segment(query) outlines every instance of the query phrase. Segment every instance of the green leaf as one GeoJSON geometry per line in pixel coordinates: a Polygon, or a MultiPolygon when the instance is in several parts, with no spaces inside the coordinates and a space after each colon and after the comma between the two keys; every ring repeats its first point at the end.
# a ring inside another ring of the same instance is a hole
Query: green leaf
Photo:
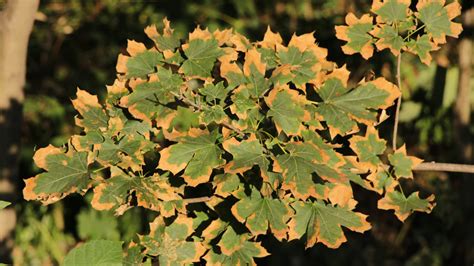
{"type": "Polygon", "coordinates": [[[81,210],[77,217],[77,228],[79,237],[83,240],[97,239],[120,240],[120,233],[118,229],[118,225],[117,220],[111,213],[107,212],[100,212],[89,208],[81,210]]]}
{"type": "Polygon", "coordinates": [[[122,99],[122,104],[123,102],[125,106],[129,107],[141,102],[146,101],[156,101],[165,104],[172,102],[174,99],[173,93],[179,94],[179,88],[183,81],[181,77],[177,74],[173,74],[169,69],[159,68],[157,75],[158,81],[142,83],[137,85],[131,94],[122,99]]]}
{"type": "Polygon", "coordinates": [[[274,199],[266,197],[262,197],[259,191],[253,188],[249,197],[245,197],[236,203],[232,208],[232,212],[238,221],[245,223],[250,232],[254,235],[266,234],[269,227],[274,236],[279,240],[286,239],[287,226],[286,223],[290,217],[290,210],[285,203],[278,199],[274,199]]]}
{"type": "Polygon", "coordinates": [[[213,69],[214,63],[219,56],[223,55],[223,51],[219,48],[217,40],[213,39],[208,40],[198,39],[194,39],[189,42],[189,46],[186,48],[184,48],[184,52],[187,58],[181,66],[180,71],[189,77],[207,78],[211,76],[211,70],[213,69]]]}
{"type": "Polygon", "coordinates": [[[316,73],[311,69],[318,61],[311,50],[309,50],[302,52],[295,46],[290,46],[286,51],[282,50],[277,53],[277,56],[279,59],[280,64],[285,65],[291,66],[290,72],[292,75],[291,81],[298,87],[302,87],[306,83],[316,77],[316,73]]]}
{"type": "Polygon", "coordinates": [[[228,139],[222,143],[225,150],[232,154],[233,158],[231,162],[226,165],[225,170],[228,173],[242,173],[250,169],[255,165],[258,165],[262,171],[266,171],[268,167],[269,162],[264,152],[263,146],[261,144],[256,138],[255,135],[251,135],[248,139],[240,141],[234,138],[228,139]]]}
{"type": "Polygon", "coordinates": [[[81,266],[85,265],[96,266],[115,266],[113,265],[121,266],[123,254],[122,253],[122,241],[98,240],[92,240],[80,246],[75,248],[68,253],[64,260],[63,264],[66,266],[81,266]]]}
{"type": "Polygon", "coordinates": [[[133,242],[132,241],[126,251],[126,255],[123,259],[123,265],[126,266],[134,266],[138,265],[143,266],[151,266],[151,260],[149,259],[144,262],[146,263],[143,263],[143,258],[144,260],[145,256],[142,251],[142,247],[133,242]]]}
{"type": "Polygon", "coordinates": [[[147,50],[140,53],[128,59],[126,63],[127,70],[126,77],[129,78],[137,77],[138,78],[145,78],[149,74],[154,73],[157,66],[161,65],[163,60],[163,56],[160,52],[151,50],[147,50]]]}
{"type": "Polygon", "coordinates": [[[372,47],[373,37],[369,33],[373,30],[372,17],[367,14],[363,15],[359,20],[353,13],[348,13],[345,19],[345,21],[348,26],[336,26],[336,37],[341,40],[348,41],[346,45],[342,46],[342,49],[345,54],[351,54],[360,53],[363,58],[367,59],[372,57],[373,51],[373,45],[372,47]]]}
{"type": "Polygon", "coordinates": [[[398,34],[397,29],[391,26],[383,25],[375,28],[375,30],[371,33],[373,33],[375,37],[379,38],[375,44],[380,51],[386,48],[389,48],[391,52],[395,55],[398,55],[405,44],[403,38],[398,34]]]}
{"type": "Polygon", "coordinates": [[[425,26],[425,32],[429,34],[434,40],[434,44],[441,43],[445,43],[446,41],[445,36],[447,35],[455,37],[459,37],[458,36],[462,30],[462,26],[458,23],[452,22],[452,19],[460,15],[461,11],[461,5],[456,1],[452,3],[445,7],[444,6],[445,0],[434,0],[432,1],[422,1],[418,2],[417,7],[418,12],[414,14],[423,22],[425,26]]]}
{"type": "Polygon", "coordinates": [[[289,189],[292,193],[294,197],[301,199],[305,199],[310,196],[317,197],[321,197],[321,196],[316,189],[316,185],[313,181],[312,173],[317,172],[322,178],[337,178],[341,176],[341,174],[323,164],[322,152],[313,145],[309,143],[288,143],[285,148],[288,152],[287,154],[277,155],[273,170],[276,172],[281,172],[284,178],[282,186],[283,189],[289,189]]]}
{"type": "Polygon", "coordinates": [[[9,202],[0,200],[0,210],[5,208],[10,205],[12,204],[9,202]]]}
{"type": "Polygon", "coordinates": [[[389,154],[388,157],[390,164],[394,167],[394,171],[395,175],[397,178],[404,177],[409,178],[413,178],[413,176],[412,169],[416,166],[422,162],[422,160],[417,158],[413,156],[407,156],[406,152],[406,148],[404,144],[402,147],[397,150],[392,154],[389,154]]]}
{"type": "Polygon", "coordinates": [[[210,103],[214,101],[215,100],[224,100],[229,92],[229,89],[224,87],[224,85],[223,81],[222,81],[215,84],[207,84],[202,88],[199,89],[200,93],[205,96],[206,96],[206,101],[210,103]]]}
{"type": "Polygon", "coordinates": [[[374,127],[368,127],[366,133],[365,137],[359,136],[355,136],[350,139],[350,146],[355,153],[358,157],[359,161],[359,166],[363,167],[368,170],[375,170],[381,162],[378,156],[384,152],[386,148],[386,141],[379,138],[378,133],[374,127]]]}
{"type": "Polygon", "coordinates": [[[50,146],[47,147],[39,150],[38,149],[35,160],[36,164],[47,171],[38,175],[27,182],[27,186],[26,190],[32,189],[33,194],[41,194],[70,193],[80,191],[87,187],[90,173],[88,169],[87,152],[76,152],[69,154],[63,153],[60,149],[50,146]]]}
{"type": "Polygon", "coordinates": [[[216,175],[213,180],[215,185],[216,191],[215,189],[215,194],[224,197],[230,196],[232,192],[236,191],[239,187],[241,185],[243,185],[240,180],[238,176],[235,174],[231,174],[225,173],[227,174],[216,175]]]}
{"type": "Polygon", "coordinates": [[[123,107],[127,107],[130,113],[136,118],[147,121],[151,121],[157,117],[165,117],[171,112],[169,108],[165,107],[165,105],[173,101],[175,97],[174,94],[179,94],[179,88],[184,80],[178,75],[173,73],[169,70],[159,68],[157,75],[158,81],[147,82],[136,85],[132,93],[122,98],[119,104],[123,107]]]}
{"type": "Polygon", "coordinates": [[[265,99],[266,103],[268,104],[270,109],[267,115],[273,118],[278,131],[282,131],[289,135],[293,135],[298,134],[301,130],[305,115],[304,106],[306,103],[304,96],[299,95],[297,91],[289,89],[287,86],[279,89],[273,89],[265,99]]]}
{"type": "Polygon", "coordinates": [[[201,119],[204,123],[209,124],[213,122],[218,123],[222,122],[227,116],[222,106],[218,105],[214,105],[202,111],[201,115],[201,119]]]}
{"type": "Polygon", "coordinates": [[[378,15],[378,20],[381,22],[391,24],[396,24],[403,21],[407,20],[407,17],[409,17],[409,6],[411,2],[410,0],[375,0],[372,4],[372,12],[378,15]]]}
{"type": "Polygon", "coordinates": [[[222,236],[222,237],[218,244],[222,253],[218,253],[212,249],[208,252],[204,258],[210,265],[255,265],[254,258],[261,258],[269,255],[267,251],[260,244],[249,239],[249,234],[245,234],[239,235],[229,226],[222,236]]]}
{"type": "Polygon", "coordinates": [[[357,125],[355,121],[369,125],[376,122],[376,112],[371,110],[385,109],[392,105],[395,99],[399,97],[400,93],[398,87],[382,78],[377,79],[368,83],[364,83],[358,87],[350,91],[346,89],[343,83],[340,79],[335,77],[327,80],[322,87],[317,92],[323,101],[322,103],[318,105],[317,111],[320,113],[330,129],[335,134],[344,135],[351,131],[355,130],[357,125]]]}
{"type": "Polygon", "coordinates": [[[188,185],[195,186],[208,181],[213,169],[223,164],[223,160],[221,158],[221,151],[215,142],[220,135],[216,130],[210,133],[206,130],[190,129],[187,136],[182,137],[179,139],[177,144],[174,144],[160,151],[161,158],[158,167],[164,170],[168,170],[175,174],[185,169],[183,176],[188,185]]]}
{"type": "Polygon", "coordinates": [[[319,242],[330,248],[337,248],[347,240],[341,227],[341,225],[353,231],[362,233],[370,229],[370,225],[366,220],[367,216],[344,208],[331,206],[318,201],[312,202],[307,202],[297,201],[290,205],[295,209],[295,214],[290,221],[289,226],[289,232],[290,240],[300,238],[306,233],[306,247],[310,247],[319,242]]]}
{"type": "Polygon", "coordinates": [[[392,191],[386,193],[384,197],[378,201],[378,208],[385,210],[394,210],[397,217],[400,221],[404,221],[409,215],[415,211],[430,213],[435,206],[434,199],[434,195],[429,196],[428,198],[424,199],[419,198],[418,192],[413,192],[407,199],[404,194],[398,191],[392,191]]]}
{"type": "Polygon", "coordinates": [[[407,44],[408,51],[418,56],[423,63],[427,65],[431,63],[432,58],[430,52],[436,50],[437,48],[431,41],[429,36],[427,35],[422,35],[420,38],[420,36],[415,40],[410,40],[407,44]]]}

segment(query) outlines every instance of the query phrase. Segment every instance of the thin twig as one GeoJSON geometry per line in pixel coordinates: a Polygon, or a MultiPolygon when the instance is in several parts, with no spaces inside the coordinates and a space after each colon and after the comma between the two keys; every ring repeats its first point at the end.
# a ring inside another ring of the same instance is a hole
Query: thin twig
{"type": "MultiPolygon", "coordinates": [[[[195,108],[196,110],[201,111],[203,110],[202,106],[199,105],[195,103],[189,99],[184,96],[185,95],[180,95],[173,92],[171,92],[171,94],[178,98],[178,99],[195,108]]],[[[231,124],[225,121],[221,122],[220,123],[220,124],[232,130],[242,137],[245,135],[241,130],[235,127],[231,124]]]]}
{"type": "Polygon", "coordinates": [[[402,93],[401,95],[402,90],[401,85],[401,73],[400,75],[401,58],[402,54],[400,50],[400,53],[397,59],[397,85],[400,91],[400,95],[397,101],[397,103],[395,115],[393,132],[392,141],[392,149],[395,150],[397,149],[397,135],[398,129],[399,115],[402,98],[402,93]]]}
{"type": "Polygon", "coordinates": [[[183,199],[183,202],[186,204],[199,203],[206,202],[212,199],[210,198],[212,197],[204,196],[206,197],[191,198],[183,199]]]}
{"type": "Polygon", "coordinates": [[[439,171],[450,172],[469,173],[474,174],[474,165],[460,164],[446,163],[428,162],[424,162],[426,163],[422,163],[414,168],[413,170],[418,171],[439,171]]]}

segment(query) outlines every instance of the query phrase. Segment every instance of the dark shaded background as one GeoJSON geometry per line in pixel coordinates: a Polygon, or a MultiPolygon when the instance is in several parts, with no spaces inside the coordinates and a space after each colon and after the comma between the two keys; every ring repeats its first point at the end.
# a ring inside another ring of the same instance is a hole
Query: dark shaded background
{"type": "MultiPolygon", "coordinates": [[[[358,15],[370,11],[371,0],[299,0],[287,1],[267,0],[187,1],[183,0],[157,1],[74,0],[70,1],[42,1],[29,44],[26,96],[21,136],[22,140],[20,176],[27,179],[39,170],[31,163],[35,148],[51,144],[60,145],[77,130],[73,125],[75,113],[70,102],[78,87],[103,96],[106,84],[112,84],[115,77],[115,65],[118,54],[125,51],[127,39],[132,39],[150,44],[142,30],[149,24],[160,24],[165,15],[172,23],[172,27],[184,37],[198,24],[211,29],[233,27],[253,41],[262,39],[267,26],[280,33],[287,42],[293,33],[301,34],[314,31],[318,43],[329,50],[329,59],[341,66],[346,63],[352,72],[351,81],[358,82],[370,71],[394,81],[394,57],[387,51],[381,52],[366,62],[359,55],[349,56],[343,55],[340,47],[343,43],[335,38],[334,25],[343,24],[344,15],[352,11],[358,15]]],[[[391,212],[376,209],[378,197],[373,193],[367,193],[355,186],[355,195],[361,211],[369,214],[373,229],[363,235],[347,232],[348,242],[335,251],[320,244],[305,251],[303,242],[280,243],[270,237],[263,238],[264,245],[273,255],[257,261],[263,265],[472,265],[474,261],[474,197],[472,192],[474,176],[439,173],[417,173],[413,184],[407,184],[407,190],[420,189],[424,194],[435,193],[438,204],[431,215],[415,214],[402,225],[391,212]]],[[[407,144],[409,152],[428,161],[473,163],[472,154],[463,154],[462,149],[473,144],[474,128],[472,123],[461,133],[453,108],[457,93],[459,40],[450,38],[445,48],[438,52],[432,66],[423,66],[414,56],[404,56],[402,71],[404,102],[401,115],[400,141],[407,144]]],[[[72,196],[59,203],[45,207],[33,202],[21,202],[16,205],[19,217],[15,237],[14,262],[20,265],[56,265],[77,242],[95,238],[128,239],[145,230],[148,214],[143,210],[133,210],[118,219],[109,213],[94,211],[83,197],[72,196]]],[[[472,25],[464,25],[465,30],[460,38],[468,39],[472,44],[473,32],[472,25]]],[[[472,12],[473,0],[463,0],[463,13],[472,12]]],[[[382,133],[386,139],[390,139],[390,121],[382,133]]],[[[471,97],[474,93],[474,81],[471,76],[471,97]]]]}

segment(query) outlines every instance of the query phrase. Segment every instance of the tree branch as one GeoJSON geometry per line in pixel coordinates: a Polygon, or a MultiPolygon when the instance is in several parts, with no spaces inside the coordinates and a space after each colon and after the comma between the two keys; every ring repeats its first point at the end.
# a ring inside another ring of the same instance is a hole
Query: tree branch
{"type": "Polygon", "coordinates": [[[204,196],[206,197],[191,198],[183,199],[184,204],[190,204],[197,203],[206,202],[212,199],[210,198],[212,197],[204,196]]]}
{"type": "MultiPolygon", "coordinates": [[[[397,148],[397,135],[398,129],[399,115],[402,98],[402,96],[400,92],[400,96],[397,101],[396,110],[395,115],[393,132],[392,139],[392,149],[395,151],[397,148]]],[[[401,59],[402,53],[400,50],[400,53],[397,58],[397,75],[396,73],[397,81],[397,85],[400,91],[401,92],[402,92],[401,83],[401,73],[400,75],[401,59]]]]}
{"type": "Polygon", "coordinates": [[[425,162],[417,166],[412,170],[417,171],[439,171],[450,172],[469,173],[474,174],[474,165],[460,164],[447,163],[425,162]]]}

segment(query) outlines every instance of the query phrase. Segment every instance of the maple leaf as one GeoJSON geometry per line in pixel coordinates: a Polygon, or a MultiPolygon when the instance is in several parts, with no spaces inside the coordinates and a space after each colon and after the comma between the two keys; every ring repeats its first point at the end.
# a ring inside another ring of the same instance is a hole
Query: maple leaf
{"type": "Polygon", "coordinates": [[[319,242],[330,248],[338,248],[346,239],[341,226],[360,233],[367,231],[371,228],[370,224],[366,221],[366,215],[344,208],[331,206],[318,201],[310,202],[296,201],[290,205],[295,210],[295,214],[291,219],[289,223],[289,239],[299,239],[306,233],[306,248],[310,247],[319,242]]]}
{"type": "Polygon", "coordinates": [[[86,90],[77,89],[77,98],[72,101],[74,108],[78,111],[82,118],[83,119],[76,118],[76,125],[83,127],[85,132],[97,130],[105,128],[108,126],[108,119],[109,119],[102,106],[99,104],[97,96],[89,94],[86,90]]]}
{"type": "Polygon", "coordinates": [[[384,210],[394,210],[397,217],[400,221],[404,221],[409,215],[415,211],[430,213],[435,206],[434,199],[434,194],[425,199],[421,199],[418,194],[418,192],[413,192],[408,198],[402,193],[398,191],[391,191],[386,193],[384,197],[378,201],[378,208],[384,210]]]}
{"type": "Polygon", "coordinates": [[[357,155],[359,160],[359,166],[361,166],[368,171],[376,170],[378,166],[381,162],[378,156],[384,152],[386,148],[386,141],[379,138],[377,130],[373,127],[368,127],[366,133],[365,137],[359,136],[353,136],[350,140],[350,146],[357,155]]]}
{"type": "Polygon", "coordinates": [[[409,16],[411,12],[409,8],[411,1],[409,0],[373,0],[372,7],[371,11],[377,15],[377,22],[381,23],[396,24],[406,20],[409,16]]]}
{"type": "Polygon", "coordinates": [[[392,154],[388,154],[388,158],[391,164],[394,168],[394,173],[397,178],[405,177],[408,178],[413,178],[413,176],[412,169],[419,165],[423,160],[420,159],[413,156],[407,156],[406,151],[406,146],[404,145],[401,147],[392,154]]]}
{"type": "Polygon", "coordinates": [[[162,216],[158,216],[150,225],[150,235],[140,236],[140,242],[146,249],[146,253],[153,256],[158,256],[159,265],[168,265],[189,264],[195,262],[199,262],[200,258],[206,250],[202,243],[195,241],[187,241],[187,239],[193,232],[192,223],[193,225],[193,219],[182,215],[178,215],[171,225],[166,226],[162,216]]]}
{"type": "Polygon", "coordinates": [[[304,96],[299,95],[297,91],[291,89],[286,85],[273,89],[265,99],[265,101],[269,106],[268,116],[272,117],[279,132],[282,131],[289,135],[294,135],[299,133],[303,127],[302,123],[305,119],[304,105],[306,104],[306,100],[304,96]]]}
{"type": "Polygon", "coordinates": [[[228,173],[242,173],[252,168],[253,165],[259,165],[260,169],[263,171],[267,170],[269,163],[268,159],[264,153],[264,149],[260,142],[256,139],[255,135],[252,134],[248,139],[240,141],[234,138],[228,139],[223,142],[223,146],[225,150],[232,154],[233,158],[226,166],[224,170],[228,173]]]}
{"type": "Polygon", "coordinates": [[[90,172],[88,167],[89,163],[87,159],[89,153],[85,152],[71,152],[67,154],[60,149],[50,145],[37,151],[34,156],[35,165],[47,171],[25,181],[26,185],[23,191],[24,198],[27,200],[39,200],[45,203],[51,203],[56,201],[71,193],[80,192],[88,187],[90,172]]]}
{"type": "MultiPolygon", "coordinates": [[[[291,66],[289,70],[291,74],[291,81],[298,87],[300,87],[311,80],[315,79],[316,75],[317,74],[313,71],[313,67],[318,61],[311,50],[302,51],[295,46],[290,46],[285,50],[281,50],[277,52],[277,56],[282,67],[286,67],[291,66]]],[[[287,82],[281,81],[279,83],[283,84],[287,82]]],[[[278,81],[278,77],[274,79],[278,81]]]]}
{"type": "Polygon", "coordinates": [[[229,87],[227,89],[224,85],[224,82],[222,81],[216,84],[208,83],[210,84],[205,84],[204,87],[200,88],[199,91],[202,95],[206,96],[206,101],[210,103],[214,102],[216,100],[225,100],[230,90],[229,87]]]}
{"type": "Polygon", "coordinates": [[[371,186],[367,188],[377,192],[379,194],[383,194],[384,191],[389,192],[394,191],[395,187],[399,185],[399,183],[381,166],[378,167],[378,168],[367,176],[367,180],[370,181],[371,186]]]}
{"type": "Polygon", "coordinates": [[[242,183],[241,182],[239,178],[236,174],[232,174],[224,173],[226,174],[218,175],[214,176],[213,181],[215,188],[215,194],[224,197],[230,196],[233,192],[237,190],[242,183]]]}
{"type": "Polygon", "coordinates": [[[223,164],[223,160],[221,158],[221,151],[216,144],[216,141],[219,136],[218,131],[208,132],[210,131],[193,128],[189,130],[187,135],[178,139],[178,143],[170,146],[160,151],[161,156],[158,167],[163,170],[167,170],[175,174],[184,169],[183,177],[189,186],[197,186],[197,185],[208,181],[213,169],[223,164]]]}
{"type": "Polygon", "coordinates": [[[387,81],[383,78],[379,78],[369,82],[360,84],[357,88],[349,91],[344,84],[347,80],[342,80],[336,76],[329,76],[321,88],[316,91],[323,101],[319,104],[316,110],[327,123],[333,135],[337,134],[344,135],[356,129],[357,125],[355,121],[369,125],[376,123],[376,113],[372,110],[385,109],[392,105],[395,99],[400,96],[400,91],[395,85],[387,81]]]}
{"type": "Polygon", "coordinates": [[[243,69],[240,68],[237,64],[226,61],[222,62],[221,67],[221,74],[228,82],[228,87],[232,89],[238,87],[242,90],[248,91],[250,97],[255,98],[261,97],[269,88],[268,80],[265,77],[266,64],[262,62],[261,55],[255,47],[246,52],[244,60],[243,69]]]}
{"type": "Polygon", "coordinates": [[[375,37],[379,38],[375,44],[378,50],[382,50],[388,48],[394,55],[398,56],[402,48],[404,47],[405,43],[403,39],[398,32],[393,26],[382,25],[377,27],[371,32],[375,37]]]}
{"type": "Polygon", "coordinates": [[[117,72],[126,74],[126,78],[146,78],[148,74],[155,72],[155,68],[160,65],[162,65],[163,58],[163,54],[158,51],[154,50],[147,50],[144,44],[129,40],[128,42],[127,51],[131,56],[126,56],[121,54],[119,55],[117,64],[116,68],[117,72]]]}
{"type": "Polygon", "coordinates": [[[371,57],[373,53],[373,45],[372,47],[373,37],[369,33],[373,30],[372,17],[367,14],[363,15],[359,20],[353,13],[348,13],[345,18],[345,21],[348,26],[336,26],[336,37],[339,39],[348,42],[342,47],[343,53],[351,55],[351,54],[360,53],[363,58],[367,59],[371,57]]]}
{"type": "Polygon", "coordinates": [[[228,226],[217,245],[221,248],[221,253],[217,253],[212,249],[203,257],[209,264],[216,265],[256,265],[253,259],[268,256],[269,254],[259,243],[251,241],[249,234],[237,234],[232,227],[228,226]]]}
{"type": "Polygon", "coordinates": [[[217,40],[213,39],[206,40],[200,39],[196,39],[189,41],[190,42],[182,47],[187,58],[183,63],[180,69],[180,72],[185,74],[189,78],[195,77],[200,78],[206,78],[211,77],[211,71],[214,65],[214,63],[219,56],[223,55],[223,51],[219,48],[217,40]]]}
{"type": "Polygon", "coordinates": [[[109,210],[113,208],[118,210],[129,203],[129,194],[135,191],[137,200],[137,205],[149,209],[161,212],[166,218],[174,214],[174,212],[167,211],[163,208],[170,206],[163,206],[167,203],[182,200],[178,193],[183,193],[182,188],[171,187],[167,179],[156,175],[150,177],[132,176],[126,174],[117,167],[111,167],[111,177],[106,180],[94,188],[94,195],[91,202],[92,206],[98,210],[109,210]]]}
{"type": "Polygon", "coordinates": [[[456,1],[444,7],[445,0],[422,0],[418,2],[416,7],[418,11],[415,13],[416,17],[424,23],[425,27],[425,32],[432,38],[435,45],[439,44],[446,43],[446,35],[454,37],[458,37],[462,30],[461,24],[453,22],[451,20],[461,14],[461,5],[456,1]]]}
{"type": "Polygon", "coordinates": [[[282,189],[289,189],[296,198],[305,199],[311,196],[322,198],[321,192],[317,191],[317,187],[312,178],[312,173],[316,172],[321,177],[325,179],[336,178],[344,176],[323,164],[324,160],[321,151],[313,145],[309,143],[288,143],[285,148],[288,152],[287,154],[278,155],[274,162],[273,171],[282,173],[283,177],[282,189]]]}
{"type": "Polygon", "coordinates": [[[431,64],[432,58],[430,52],[433,51],[437,50],[441,47],[439,47],[431,41],[429,36],[427,35],[421,35],[423,36],[418,36],[416,40],[414,39],[410,40],[407,44],[407,46],[406,50],[418,56],[423,63],[427,65],[431,64]]]}
{"type": "Polygon", "coordinates": [[[133,92],[126,96],[121,98],[120,103],[121,107],[127,107],[130,113],[136,118],[146,121],[150,121],[159,116],[165,116],[172,111],[164,105],[174,101],[174,94],[179,93],[179,89],[184,80],[178,75],[173,73],[169,70],[159,68],[157,74],[153,76],[150,82],[140,83],[134,88],[133,92]]]}
{"type": "Polygon", "coordinates": [[[249,197],[245,197],[236,203],[232,208],[232,213],[237,220],[243,223],[244,221],[249,231],[254,235],[266,234],[268,227],[270,228],[272,233],[277,239],[281,240],[286,238],[287,225],[286,224],[290,217],[291,212],[285,203],[278,199],[274,199],[262,196],[259,191],[253,188],[249,197]]]}
{"type": "Polygon", "coordinates": [[[170,26],[170,22],[167,18],[163,18],[163,24],[164,26],[162,30],[162,34],[159,33],[155,25],[147,26],[144,31],[149,38],[153,40],[157,48],[164,53],[169,55],[173,51],[180,46],[180,41],[178,37],[174,34],[174,30],[170,26]]]}

